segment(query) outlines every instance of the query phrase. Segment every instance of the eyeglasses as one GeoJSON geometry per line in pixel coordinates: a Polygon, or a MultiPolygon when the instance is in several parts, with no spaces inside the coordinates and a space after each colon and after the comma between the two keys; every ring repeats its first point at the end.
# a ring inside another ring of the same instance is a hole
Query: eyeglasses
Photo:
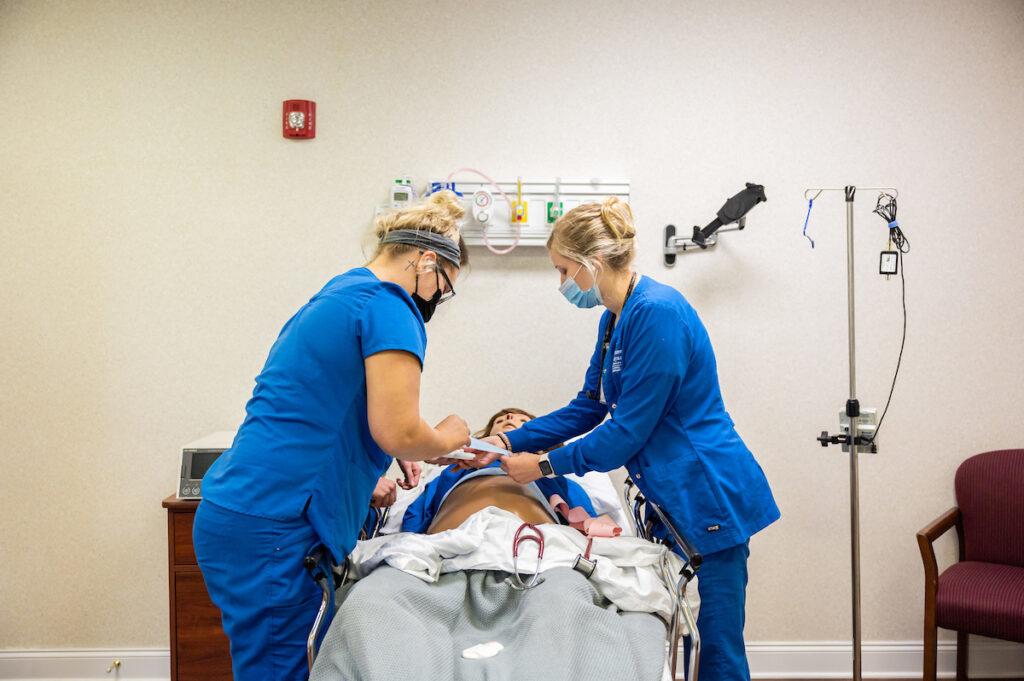
{"type": "Polygon", "coordinates": [[[436,267],[437,271],[439,271],[447,286],[448,290],[442,294],[437,304],[439,304],[446,302],[455,296],[454,288],[447,274],[442,266],[439,263],[436,267]]]}

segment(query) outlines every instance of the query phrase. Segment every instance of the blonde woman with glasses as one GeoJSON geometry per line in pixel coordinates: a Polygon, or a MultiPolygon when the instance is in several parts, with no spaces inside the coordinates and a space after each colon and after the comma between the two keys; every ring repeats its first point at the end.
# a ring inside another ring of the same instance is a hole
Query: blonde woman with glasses
{"type": "Polygon", "coordinates": [[[468,259],[455,222],[465,213],[452,192],[440,192],[419,203],[379,216],[375,230],[377,249],[370,263],[333,278],[286,323],[269,353],[233,443],[206,474],[193,532],[195,551],[211,598],[221,611],[224,630],[229,636],[234,679],[305,679],[305,643],[320,601],[320,590],[304,572],[302,559],[315,544],[324,543],[335,562],[342,562],[354,546],[369,505],[386,503],[377,482],[394,457],[405,473],[404,488],[418,484],[419,461],[440,457],[470,442],[467,422],[453,414],[432,428],[421,418],[419,407],[420,377],[426,342],[426,325],[438,304],[454,296],[453,282],[468,259]]]}

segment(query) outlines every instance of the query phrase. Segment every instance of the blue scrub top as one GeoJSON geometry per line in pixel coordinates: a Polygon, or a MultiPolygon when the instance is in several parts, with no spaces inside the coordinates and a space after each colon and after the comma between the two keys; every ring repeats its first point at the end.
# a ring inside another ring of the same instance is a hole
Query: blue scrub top
{"type": "Polygon", "coordinates": [[[422,367],[426,344],[425,325],[409,294],[397,284],[381,281],[367,268],[356,268],[334,278],[285,324],[259,376],[243,422],[230,449],[217,459],[203,480],[203,500],[243,514],[284,521],[299,519],[305,510],[316,533],[339,562],[353,549],[377,481],[393,460],[373,441],[368,424],[364,359],[385,350],[402,350],[417,356],[422,367]]]}
{"type": "Polygon", "coordinates": [[[671,515],[683,533],[701,553],[708,554],[737,546],[781,516],[763,471],[737,433],[722,400],[713,350],[707,332],[694,309],[678,291],[645,276],[637,283],[612,334],[604,365],[600,366],[603,334],[612,314],[608,311],[601,317],[597,344],[586,375],[584,388],[570,404],[508,433],[513,451],[537,451],[594,429],[589,435],[550,453],[549,460],[555,473],[609,471],[624,465],[640,489],[671,515]],[[599,371],[603,373],[604,402],[587,398],[587,392],[596,390],[599,371]]]}

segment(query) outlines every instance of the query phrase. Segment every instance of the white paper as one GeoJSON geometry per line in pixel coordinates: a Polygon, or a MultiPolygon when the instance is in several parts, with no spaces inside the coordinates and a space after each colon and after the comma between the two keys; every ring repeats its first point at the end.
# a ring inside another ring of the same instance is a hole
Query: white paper
{"type": "Polygon", "coordinates": [[[497,453],[507,457],[510,453],[502,448],[495,446],[473,437],[471,437],[470,445],[467,448],[492,453],[497,453]]]}

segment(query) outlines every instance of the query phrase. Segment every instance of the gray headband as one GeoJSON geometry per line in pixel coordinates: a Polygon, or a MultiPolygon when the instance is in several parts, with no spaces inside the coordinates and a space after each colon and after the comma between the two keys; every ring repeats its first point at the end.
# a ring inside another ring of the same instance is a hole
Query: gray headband
{"type": "Polygon", "coordinates": [[[388,231],[381,240],[380,244],[394,243],[410,245],[433,251],[453,264],[458,268],[460,264],[461,252],[457,243],[449,237],[425,230],[418,230],[401,229],[388,231]]]}

